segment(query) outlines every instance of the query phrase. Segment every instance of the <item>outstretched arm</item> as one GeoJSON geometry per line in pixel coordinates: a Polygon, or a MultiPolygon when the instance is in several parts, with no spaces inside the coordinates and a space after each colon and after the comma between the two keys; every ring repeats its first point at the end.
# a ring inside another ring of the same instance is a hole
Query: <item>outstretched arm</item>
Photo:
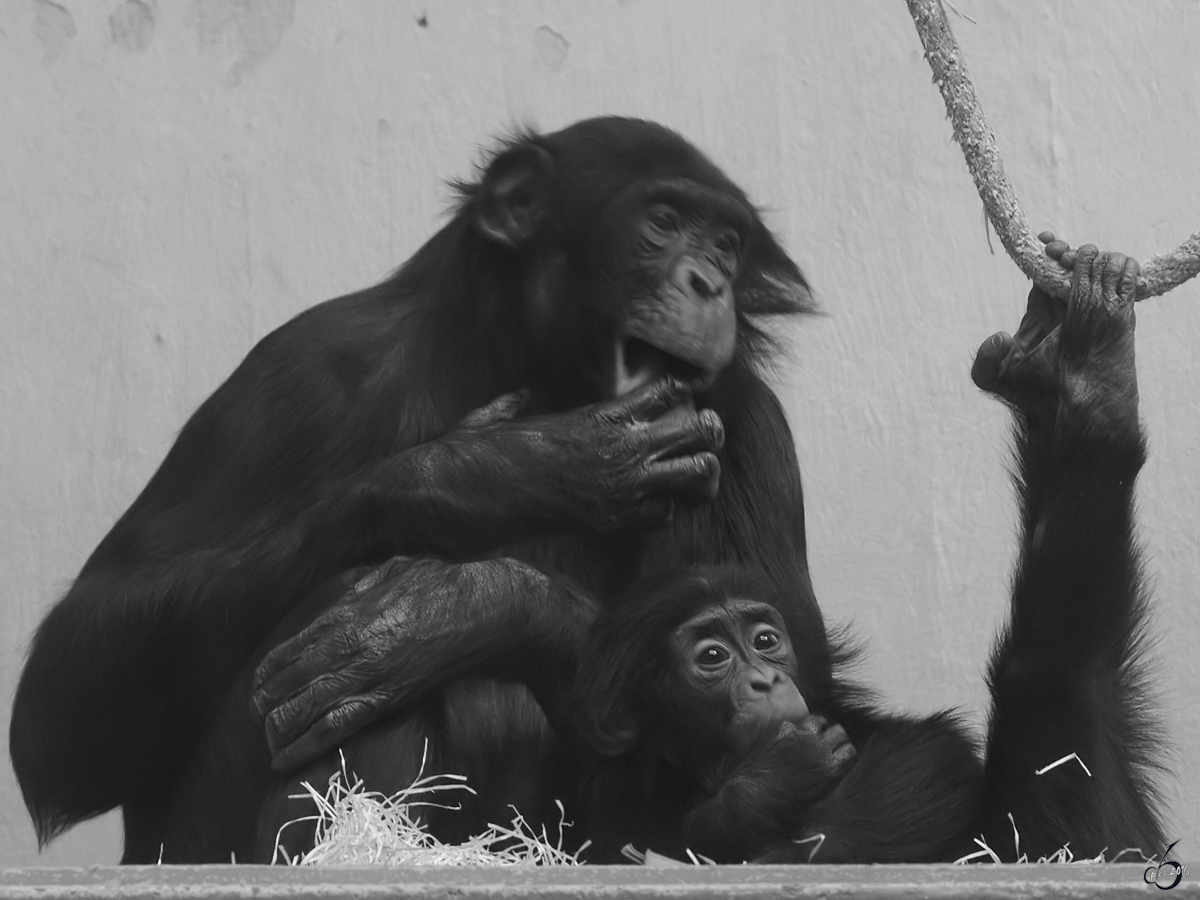
{"type": "Polygon", "coordinates": [[[1072,293],[1066,305],[1035,288],[1017,335],[995,334],[980,350],[972,373],[977,385],[1006,399],[1015,411],[1022,536],[1009,623],[993,657],[990,672],[993,706],[987,747],[985,817],[979,828],[990,846],[1004,857],[1015,857],[1012,816],[1023,852],[1034,858],[1052,853],[1068,843],[1076,857],[1136,847],[1153,853],[1162,833],[1150,804],[1150,740],[1139,656],[1145,617],[1145,588],[1134,533],[1134,482],[1146,455],[1139,421],[1134,356],[1134,300],[1138,267],[1134,260],[1087,245],[1073,252],[1046,234],[1049,255],[1073,266],[1072,293]],[[1043,772],[1044,768],[1073,754],[1078,758],[1043,772]]]}

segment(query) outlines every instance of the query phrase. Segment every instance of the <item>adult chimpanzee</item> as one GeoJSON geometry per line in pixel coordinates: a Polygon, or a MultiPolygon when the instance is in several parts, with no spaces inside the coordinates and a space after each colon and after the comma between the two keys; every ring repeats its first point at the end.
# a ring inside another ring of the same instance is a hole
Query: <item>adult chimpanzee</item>
{"type": "MultiPolygon", "coordinates": [[[[197,783],[197,744],[234,740],[211,732],[239,670],[258,659],[265,637],[281,640],[329,605],[314,627],[272,657],[256,700],[278,768],[296,767],[482,658],[508,659],[529,643],[528,627],[561,630],[560,609],[577,590],[600,603],[649,565],[746,560],[796,588],[796,619],[821,629],[804,559],[803,507],[792,441],[777,400],[753,371],[766,340],[751,317],[804,310],[809,295],[801,273],[768,232],[741,190],[680,136],[649,122],[602,117],[550,134],[520,136],[495,154],[478,183],[461,185],[462,201],[453,219],[389,280],[366,291],[313,307],[265,338],[187,423],[158,472],[89,558],[75,583],[38,628],[15,698],[10,734],[11,757],[41,841],[118,804],[124,808],[127,862],[190,858],[228,860],[236,829],[221,823],[201,836],[167,839],[181,819],[216,820],[239,788],[197,783]],[[350,579],[364,589],[316,588],[358,566],[385,567],[350,579]],[[500,625],[514,610],[524,620],[521,630],[500,625]],[[197,805],[179,813],[178,797],[198,795],[197,805]]],[[[525,687],[456,685],[441,693],[424,721],[437,731],[435,763],[451,764],[484,790],[484,809],[503,809],[505,790],[488,790],[488,772],[506,772],[521,802],[540,794],[545,725],[525,687]]]]}
{"type": "MultiPolygon", "coordinates": [[[[226,711],[252,683],[234,676],[281,639],[258,672],[254,696],[277,769],[301,765],[369,725],[407,749],[386,761],[401,782],[414,772],[424,737],[433,736],[433,767],[463,772],[484,793],[474,813],[490,817],[510,799],[536,809],[559,788],[546,721],[526,689],[465,675],[523,678],[543,697],[538,681],[562,671],[566,652],[547,652],[545,666],[531,673],[526,650],[577,646],[580,604],[606,603],[632,580],[660,568],[735,562],[760,568],[783,590],[787,631],[810,636],[816,698],[834,696],[831,661],[805,561],[802,499],[791,437],[776,400],[754,371],[766,344],[750,317],[804,309],[805,282],[734,185],[679,136],[650,123],[600,118],[545,136],[525,135],[498,152],[451,222],[387,283],[310,310],[266,338],[188,423],[157,474],[89,560],[71,590],[38,629],[14,706],[10,749],[41,839],[119,803],[127,821],[125,861],[226,859],[254,842],[239,793],[278,796],[256,768],[241,781],[225,778],[212,759],[268,751],[243,743],[246,713],[227,727],[226,711]]],[[[1135,417],[1115,433],[1137,450],[1124,465],[1124,517],[1071,507],[1057,531],[1056,585],[1073,590],[1099,584],[1111,615],[1070,611],[1090,628],[1121,628],[1136,620],[1137,590],[1128,521],[1128,487],[1142,457],[1135,417]],[[1128,576],[1093,582],[1091,548],[1105,546],[1097,562],[1128,576]]],[[[1082,712],[1070,709],[1083,744],[1110,751],[1128,789],[1106,787],[1093,804],[1049,803],[1035,811],[1049,828],[1078,808],[1112,831],[1138,815],[1140,745],[1122,697],[1132,682],[1126,669],[1082,712]],[[1098,703],[1114,720],[1095,728],[1098,703]]],[[[1056,454],[1029,487],[1060,500],[1106,467],[1060,453],[1074,419],[1060,415],[1027,443],[1056,454]]],[[[1047,750],[1041,731],[999,729],[1020,736],[995,759],[989,808],[1000,818],[1008,792],[1025,784],[1024,758],[1047,750]]],[[[1044,673],[1019,661],[997,677],[1038,681],[1044,673]]],[[[372,730],[351,741],[368,756],[372,730]]]]}

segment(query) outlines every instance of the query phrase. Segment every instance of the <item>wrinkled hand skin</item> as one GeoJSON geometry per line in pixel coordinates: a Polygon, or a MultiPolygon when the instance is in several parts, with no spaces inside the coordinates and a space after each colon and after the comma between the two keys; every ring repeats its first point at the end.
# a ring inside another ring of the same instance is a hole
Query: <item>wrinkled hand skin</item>
{"type": "Polygon", "coordinates": [[[505,395],[473,413],[445,436],[429,444],[420,469],[430,476],[427,503],[455,506],[457,497],[468,504],[484,496],[489,510],[503,514],[506,521],[496,523],[498,535],[563,528],[607,532],[626,526],[655,527],[670,521],[676,501],[695,505],[716,498],[721,470],[716,455],[724,445],[723,424],[714,410],[691,411],[685,407],[693,396],[689,384],[667,377],[619,397],[564,413],[514,418],[522,402],[520,395],[505,395]]]}
{"type": "Polygon", "coordinates": [[[558,589],[544,574],[512,558],[453,564],[427,558],[396,557],[379,567],[357,571],[345,594],[307,627],[271,651],[255,671],[251,713],[264,724],[275,771],[286,771],[312,760],[388,712],[411,702],[446,680],[485,666],[485,671],[503,674],[504,657],[529,657],[533,672],[516,672],[536,685],[539,678],[563,677],[558,666],[568,664],[593,615],[589,602],[566,589],[558,589]],[[537,653],[520,653],[523,646],[536,646],[537,653]]]}
{"type": "MultiPolygon", "coordinates": [[[[690,411],[691,386],[668,377],[620,397],[561,414],[516,418],[529,399],[526,391],[504,395],[468,415],[449,433],[396,460],[396,478],[406,502],[391,518],[398,523],[388,540],[396,547],[416,546],[469,556],[493,549],[497,541],[548,530],[579,529],[602,533],[623,527],[653,528],[671,520],[675,502],[700,503],[715,498],[721,473],[716,454],[725,442],[721,420],[713,410],[690,411]]],[[[398,556],[379,568],[356,570],[343,587],[344,595],[302,632],[268,653],[256,673],[251,712],[264,724],[275,770],[284,771],[312,760],[384,714],[413,701],[441,683],[486,664],[498,670],[514,657],[513,648],[537,639],[553,649],[576,638],[560,633],[590,619],[591,612],[563,613],[563,603],[582,611],[587,602],[527,565],[506,559],[462,564],[398,556]],[[552,601],[561,608],[541,614],[552,601]]]]}
{"type": "Polygon", "coordinates": [[[1016,334],[996,333],[980,347],[971,374],[977,386],[1001,397],[1026,416],[1033,428],[1047,428],[1068,412],[1084,412],[1097,428],[1117,430],[1137,423],[1138,407],[1134,346],[1134,304],[1138,271],[1137,261],[1117,252],[1099,252],[1094,245],[1084,245],[1074,252],[1048,234],[1049,239],[1047,254],[1073,270],[1070,300],[1065,303],[1035,287],[1030,293],[1026,313],[1016,334]]]}

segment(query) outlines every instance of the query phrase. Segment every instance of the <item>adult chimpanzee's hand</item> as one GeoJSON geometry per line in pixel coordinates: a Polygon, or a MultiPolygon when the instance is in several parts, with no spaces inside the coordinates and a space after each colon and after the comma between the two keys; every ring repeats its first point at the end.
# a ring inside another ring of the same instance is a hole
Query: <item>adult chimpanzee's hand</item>
{"type": "Polygon", "coordinates": [[[521,403],[519,395],[506,395],[471,415],[441,438],[417,449],[420,475],[431,506],[449,508],[460,527],[478,530],[494,522],[496,530],[508,536],[524,531],[582,528],[604,532],[628,525],[656,526],[670,520],[674,502],[697,503],[716,497],[721,469],[716,454],[724,444],[723,424],[714,410],[693,411],[691,387],[676,378],[664,378],[620,397],[563,413],[515,418],[521,403]]]}
{"type": "Polygon", "coordinates": [[[1134,308],[1138,270],[1138,261],[1119,253],[1098,251],[1092,244],[1074,250],[1047,231],[1040,235],[1049,256],[1073,271],[1070,301],[1064,302],[1035,287],[1030,293],[1027,311],[1016,334],[997,333],[981,346],[971,373],[976,385],[1004,398],[1036,422],[1053,422],[1061,401],[1083,409],[1105,423],[1136,425],[1138,403],[1134,351],[1134,308]]]}
{"type": "MultiPolygon", "coordinates": [[[[386,712],[402,706],[449,679],[470,671],[505,672],[524,646],[541,650],[534,672],[510,672],[530,683],[554,668],[548,662],[572,659],[591,614],[588,602],[527,565],[508,559],[456,564],[426,558],[397,557],[378,569],[356,571],[344,584],[323,587],[324,596],[306,602],[333,604],[309,626],[270,652],[256,671],[252,706],[264,722],[275,769],[289,769],[315,758],[386,712]]],[[[548,528],[608,530],[626,525],[656,526],[670,518],[674,501],[699,502],[716,496],[723,431],[720,419],[712,410],[692,411],[690,387],[677,379],[664,379],[618,398],[565,413],[516,419],[525,398],[520,394],[505,395],[471,414],[442,438],[419,446],[399,461],[407,482],[408,514],[391,540],[395,549],[486,551],[493,535],[513,536],[548,528]]]]}
{"type": "Polygon", "coordinates": [[[538,684],[566,678],[594,613],[590,601],[528,565],[508,558],[453,565],[429,558],[395,557],[379,567],[357,570],[319,590],[328,598],[330,591],[342,595],[308,626],[268,653],[254,675],[251,713],[264,722],[274,770],[289,770],[321,755],[387,712],[406,705],[447,680],[466,673],[492,674],[522,679],[537,690],[538,684]]]}

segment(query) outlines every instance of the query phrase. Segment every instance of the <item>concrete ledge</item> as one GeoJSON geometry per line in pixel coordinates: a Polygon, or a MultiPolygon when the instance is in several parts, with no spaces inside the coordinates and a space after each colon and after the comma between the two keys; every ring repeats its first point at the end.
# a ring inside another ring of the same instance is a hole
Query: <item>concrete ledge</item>
{"type": "Polygon", "coordinates": [[[0,900],[67,898],[117,900],[252,898],[285,900],[388,897],[427,900],[487,898],[537,898],[541,900],[636,900],[640,898],[863,898],[942,898],[965,897],[1004,900],[1035,898],[1200,898],[1200,878],[1189,874],[1167,895],[1142,880],[1146,865],[1033,865],[909,866],[771,866],[515,868],[299,868],[240,866],[95,867],[86,869],[0,869],[0,900]]]}

